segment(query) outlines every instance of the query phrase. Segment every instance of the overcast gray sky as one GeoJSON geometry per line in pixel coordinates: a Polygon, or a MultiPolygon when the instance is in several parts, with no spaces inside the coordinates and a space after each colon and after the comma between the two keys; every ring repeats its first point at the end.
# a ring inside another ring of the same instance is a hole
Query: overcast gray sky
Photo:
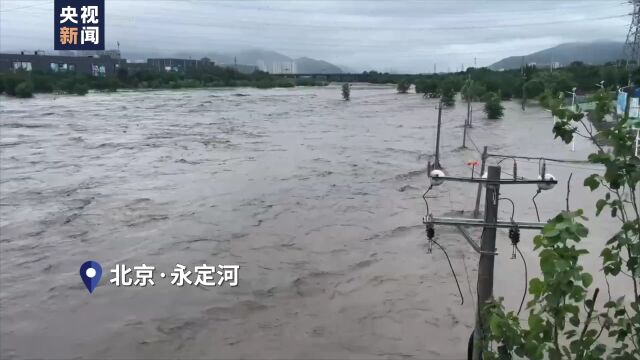
{"type": "MultiPolygon", "coordinates": [[[[279,1],[153,0],[106,0],[106,47],[114,49],[118,40],[124,53],[130,48],[137,51],[160,50],[167,53],[193,50],[219,52],[231,52],[252,48],[262,48],[277,51],[292,57],[306,56],[321,59],[359,71],[371,69],[405,72],[432,72],[434,63],[442,70],[471,66],[477,57],[477,66],[486,66],[506,56],[522,55],[566,42],[600,40],[625,40],[632,7],[623,0],[581,0],[559,1],[555,0],[431,1],[279,1]]],[[[0,0],[0,51],[43,49],[53,50],[53,0],[0,0]]]]}

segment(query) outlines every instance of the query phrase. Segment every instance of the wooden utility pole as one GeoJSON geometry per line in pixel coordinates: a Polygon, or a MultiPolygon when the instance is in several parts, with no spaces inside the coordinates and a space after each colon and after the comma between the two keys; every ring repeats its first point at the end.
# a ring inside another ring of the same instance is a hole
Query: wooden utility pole
{"type": "Polygon", "coordinates": [[[437,131],[436,144],[435,157],[434,168],[437,169],[441,169],[440,159],[439,154],[440,139],[441,125],[442,105],[442,101],[440,101],[438,105],[438,110],[437,131]]]}
{"type": "Polygon", "coordinates": [[[474,337],[473,360],[481,360],[482,352],[484,348],[484,335],[482,334],[484,325],[483,322],[487,319],[482,319],[482,310],[486,303],[493,295],[494,265],[496,234],[496,228],[498,208],[499,184],[501,169],[499,166],[489,166],[486,187],[485,210],[484,221],[488,226],[484,226],[481,241],[481,251],[478,270],[478,287],[477,291],[478,299],[474,337]],[[492,184],[491,181],[497,181],[492,184]]]}
{"type": "Polygon", "coordinates": [[[468,120],[465,120],[465,124],[463,126],[463,137],[462,148],[466,148],[466,140],[467,126],[468,120]]]}
{"type": "Polygon", "coordinates": [[[467,94],[467,116],[465,120],[463,132],[463,140],[462,147],[466,149],[466,140],[467,128],[471,126],[471,101],[470,94],[467,94]]]}
{"type": "MultiPolygon", "coordinates": [[[[479,212],[480,200],[482,192],[482,184],[478,184],[478,187],[476,200],[474,212],[473,214],[474,218],[478,218],[479,212]]],[[[480,176],[483,176],[485,170],[486,162],[486,161],[488,157],[488,147],[484,145],[481,161],[480,176]]]]}

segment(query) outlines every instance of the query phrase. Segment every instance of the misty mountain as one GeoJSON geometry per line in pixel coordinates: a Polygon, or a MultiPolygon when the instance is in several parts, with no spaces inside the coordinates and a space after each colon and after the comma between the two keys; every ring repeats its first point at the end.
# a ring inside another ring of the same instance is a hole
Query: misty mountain
{"type": "MultiPolygon", "coordinates": [[[[610,41],[597,41],[593,42],[584,42],[564,43],[557,46],[529,54],[524,56],[524,64],[535,63],[538,67],[557,62],[561,65],[567,65],[574,61],[581,61],[587,64],[600,64],[624,58],[623,49],[625,43],[610,41]]],[[[523,56],[512,56],[503,59],[489,66],[490,69],[496,70],[503,69],[507,70],[520,68],[523,61],[523,56]]]]}
{"type": "Polygon", "coordinates": [[[326,61],[303,57],[295,59],[274,51],[259,49],[250,49],[232,53],[201,51],[184,51],[169,53],[163,53],[159,51],[151,51],[147,52],[135,51],[131,51],[123,53],[123,57],[132,60],[142,60],[147,58],[160,57],[171,57],[189,59],[199,59],[206,56],[217,64],[234,64],[234,60],[240,65],[246,65],[257,66],[262,63],[269,72],[272,69],[274,64],[291,63],[295,62],[298,73],[342,73],[343,71],[337,66],[326,61]]]}
{"type": "Polygon", "coordinates": [[[310,58],[306,57],[302,57],[294,60],[297,66],[297,73],[319,73],[328,74],[332,73],[334,74],[338,73],[342,73],[342,70],[337,66],[328,62],[321,60],[317,60],[310,58]]]}

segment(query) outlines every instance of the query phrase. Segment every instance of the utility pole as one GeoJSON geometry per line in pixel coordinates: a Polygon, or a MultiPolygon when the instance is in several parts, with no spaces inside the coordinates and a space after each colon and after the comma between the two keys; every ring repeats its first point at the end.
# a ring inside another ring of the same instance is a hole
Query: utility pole
{"type": "Polygon", "coordinates": [[[509,220],[498,220],[498,209],[500,185],[537,185],[538,189],[545,190],[553,188],[558,182],[555,178],[531,179],[518,178],[508,179],[500,179],[501,170],[500,166],[489,166],[487,178],[477,177],[457,177],[440,174],[431,177],[431,187],[436,186],[448,181],[484,184],[486,188],[484,219],[434,217],[428,209],[423,221],[429,242],[427,249],[431,249],[431,242],[435,236],[435,230],[434,225],[441,225],[456,226],[470,245],[480,256],[478,271],[477,294],[477,303],[473,336],[473,342],[470,346],[469,354],[473,360],[481,360],[483,351],[488,347],[485,341],[488,327],[488,319],[484,318],[483,310],[493,295],[494,275],[494,260],[496,255],[496,242],[497,228],[510,228],[510,239],[515,252],[519,237],[519,229],[543,229],[546,224],[542,222],[525,222],[515,221],[513,217],[509,220]],[[462,226],[481,226],[483,229],[480,246],[475,242],[462,226]]]}
{"type": "Polygon", "coordinates": [[[490,225],[495,225],[497,221],[499,189],[500,185],[498,182],[492,184],[491,181],[496,181],[500,180],[501,167],[497,166],[489,166],[486,187],[485,209],[484,222],[490,226],[484,226],[480,245],[481,251],[478,270],[478,287],[477,291],[478,299],[475,330],[474,331],[474,339],[473,360],[481,360],[482,353],[484,346],[482,323],[482,309],[493,294],[494,263],[496,234],[496,227],[490,225]]]}
{"type": "Polygon", "coordinates": [[[440,100],[438,104],[438,111],[437,130],[436,145],[435,156],[435,160],[434,165],[435,169],[441,169],[440,159],[439,154],[440,139],[441,125],[442,105],[442,101],[440,100]]]}
{"type": "Polygon", "coordinates": [[[436,65],[434,62],[433,69],[433,73],[436,74],[436,65]]]}
{"type": "MultiPolygon", "coordinates": [[[[479,212],[480,200],[482,192],[482,184],[478,184],[477,194],[474,212],[473,214],[474,218],[478,218],[479,212]]],[[[481,161],[480,176],[483,176],[485,170],[486,162],[486,161],[488,157],[488,147],[484,145],[481,161]]]]}
{"type": "Polygon", "coordinates": [[[463,137],[462,148],[466,148],[466,142],[467,124],[468,120],[465,120],[465,124],[463,126],[463,137]]]}
{"type": "Polygon", "coordinates": [[[471,95],[469,92],[467,95],[467,115],[463,128],[463,140],[462,147],[466,149],[466,139],[467,129],[470,125],[471,101],[470,103],[470,99],[471,95]]]}

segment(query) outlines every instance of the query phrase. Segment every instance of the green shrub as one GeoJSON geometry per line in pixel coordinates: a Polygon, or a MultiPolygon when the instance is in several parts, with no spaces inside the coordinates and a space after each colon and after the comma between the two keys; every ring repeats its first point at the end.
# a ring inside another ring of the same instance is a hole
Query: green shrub
{"type": "Polygon", "coordinates": [[[525,93],[527,98],[536,98],[542,94],[545,90],[545,88],[544,83],[538,80],[531,80],[527,82],[526,82],[524,86],[525,93]]]}
{"type": "Polygon", "coordinates": [[[28,98],[33,97],[33,85],[31,82],[25,81],[18,84],[15,88],[15,96],[21,98],[28,98]]]}
{"type": "Polygon", "coordinates": [[[483,102],[487,102],[491,100],[492,99],[498,95],[494,92],[492,92],[490,91],[483,94],[480,98],[481,101],[483,102]]]}
{"type": "Polygon", "coordinates": [[[406,94],[408,91],[411,85],[410,83],[405,80],[401,80],[397,85],[397,92],[401,94],[406,94]]]}
{"type": "Polygon", "coordinates": [[[499,95],[495,95],[485,103],[484,107],[484,111],[488,119],[498,119],[503,118],[504,108],[501,104],[501,99],[499,95]]]}
{"type": "Polygon", "coordinates": [[[270,78],[266,78],[261,80],[256,83],[256,87],[259,88],[263,89],[272,88],[276,86],[273,80],[269,79],[270,78]]]}
{"type": "Polygon", "coordinates": [[[438,81],[434,80],[421,79],[416,82],[415,87],[416,93],[420,93],[429,95],[430,94],[436,94],[438,91],[438,81]]]}
{"type": "Polygon", "coordinates": [[[87,94],[89,89],[89,88],[87,85],[83,84],[76,84],[73,89],[73,92],[74,94],[82,96],[87,94]]]}
{"type": "Polygon", "coordinates": [[[16,76],[10,74],[5,77],[4,78],[4,89],[7,94],[8,95],[12,96],[16,96],[16,94],[15,90],[18,84],[19,84],[23,81],[16,76]]]}
{"type": "Polygon", "coordinates": [[[295,86],[295,84],[294,80],[288,79],[278,79],[276,82],[276,87],[286,88],[290,88],[295,86]]]}
{"type": "Polygon", "coordinates": [[[342,96],[345,101],[349,101],[350,99],[350,84],[348,83],[344,83],[341,90],[342,92],[342,96]]]}
{"type": "Polygon", "coordinates": [[[455,90],[450,87],[445,89],[444,88],[443,93],[441,99],[443,105],[447,107],[451,107],[455,105],[455,90]]]}

